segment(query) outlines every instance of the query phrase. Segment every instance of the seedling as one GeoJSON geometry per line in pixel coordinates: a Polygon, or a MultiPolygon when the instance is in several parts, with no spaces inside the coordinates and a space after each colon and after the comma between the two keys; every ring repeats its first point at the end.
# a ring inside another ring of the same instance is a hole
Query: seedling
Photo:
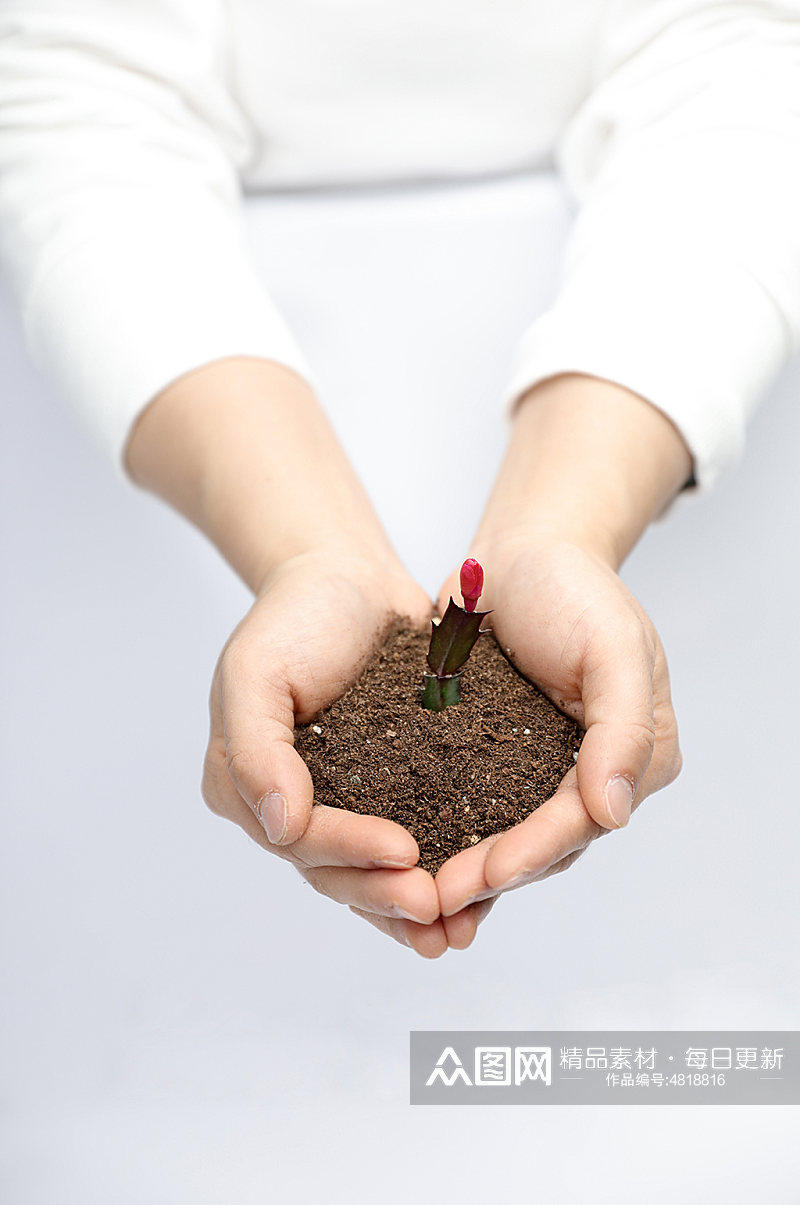
{"type": "Polygon", "coordinates": [[[451,596],[445,613],[440,621],[433,620],[431,638],[426,661],[431,671],[425,673],[422,699],[423,707],[436,712],[461,701],[459,682],[463,668],[481,632],[480,623],[490,611],[479,611],[475,609],[483,588],[484,574],[481,565],[472,557],[463,562],[460,573],[460,586],[464,607],[459,606],[451,596]]]}

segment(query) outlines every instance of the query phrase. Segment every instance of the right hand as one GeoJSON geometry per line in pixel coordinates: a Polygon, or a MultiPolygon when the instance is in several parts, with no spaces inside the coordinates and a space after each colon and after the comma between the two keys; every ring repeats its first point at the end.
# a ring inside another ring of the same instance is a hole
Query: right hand
{"type": "Polygon", "coordinates": [[[423,626],[431,616],[432,606],[424,592],[399,565],[373,565],[331,549],[297,556],[273,569],[258,591],[252,607],[230,636],[216,665],[210,695],[210,733],[202,784],[203,797],[211,811],[240,825],[263,848],[290,862],[316,890],[343,904],[393,938],[429,958],[439,957],[449,947],[468,947],[487,908],[478,904],[444,921],[440,916],[437,888],[431,875],[416,864],[420,848],[407,830],[393,821],[314,803],[311,775],[293,745],[294,723],[308,723],[320,709],[332,704],[360,675],[393,612],[423,626]]]}

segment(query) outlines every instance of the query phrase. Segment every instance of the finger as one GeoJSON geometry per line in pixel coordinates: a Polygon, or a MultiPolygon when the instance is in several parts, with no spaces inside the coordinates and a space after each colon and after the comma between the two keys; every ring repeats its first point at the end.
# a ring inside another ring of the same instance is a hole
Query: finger
{"type": "Polygon", "coordinates": [[[359,916],[381,932],[391,937],[399,943],[413,949],[412,943],[408,940],[405,930],[405,922],[384,917],[378,914],[369,912],[350,905],[350,909],[354,914],[359,916]]]}
{"type": "Polygon", "coordinates": [[[354,813],[342,808],[319,804],[315,804],[307,827],[302,837],[286,849],[307,867],[346,867],[406,869],[416,866],[420,855],[419,846],[409,831],[397,823],[385,818],[354,813]]]}
{"type": "Polygon", "coordinates": [[[436,880],[442,917],[449,917],[475,900],[481,900],[522,885],[545,873],[551,866],[583,849],[597,836],[607,831],[596,823],[584,807],[577,784],[577,775],[574,768],[565,777],[555,794],[518,825],[457,855],[439,870],[436,880]]]}
{"type": "Polygon", "coordinates": [[[432,924],[439,916],[439,903],[435,884],[429,873],[418,867],[407,870],[393,870],[326,867],[301,869],[302,876],[320,893],[338,902],[387,917],[411,920],[423,926],[432,924]]]}
{"type": "MultiPolygon", "coordinates": [[[[534,811],[525,821],[504,833],[489,838],[449,860],[436,875],[441,911],[446,924],[452,915],[473,901],[494,897],[494,893],[507,891],[551,876],[569,868],[595,838],[610,831],[590,817],[580,793],[577,767],[568,772],[553,797],[534,811]]],[[[656,674],[657,697],[656,714],[661,710],[653,756],[637,793],[637,801],[671,783],[680,770],[682,761],[677,742],[677,727],[668,695],[668,675],[659,669],[656,674]]]]}
{"type": "Polygon", "coordinates": [[[657,647],[653,681],[655,742],[651,759],[646,771],[637,788],[633,806],[634,810],[649,796],[671,784],[681,771],[683,763],[679,742],[677,722],[670,695],[669,674],[663,650],[657,647]]]}
{"type": "Polygon", "coordinates": [[[503,834],[495,834],[460,852],[446,861],[435,876],[441,915],[445,917],[454,915],[470,904],[495,895],[496,889],[488,885],[485,875],[485,865],[489,851],[501,838],[503,834]]]}
{"type": "Polygon", "coordinates": [[[352,911],[375,927],[407,945],[424,958],[433,959],[440,957],[448,948],[447,940],[441,918],[429,926],[421,926],[408,921],[392,920],[350,905],[352,911]]]}
{"type": "MultiPolygon", "coordinates": [[[[250,652],[231,643],[220,662],[218,680],[219,703],[228,772],[241,796],[253,811],[272,844],[289,844],[297,840],[308,826],[313,802],[313,786],[310,773],[294,747],[294,701],[287,681],[281,675],[279,661],[276,656],[274,670],[254,674],[250,652]]],[[[258,660],[263,664],[264,652],[261,648],[258,660]]]]}
{"type": "Polygon", "coordinates": [[[451,916],[443,917],[442,921],[447,939],[450,948],[462,950],[468,948],[474,940],[479,926],[488,915],[497,900],[497,895],[483,901],[472,904],[451,916]]]}
{"type": "Polygon", "coordinates": [[[412,868],[419,859],[419,847],[409,832],[398,824],[385,818],[361,815],[342,809],[315,804],[303,835],[291,845],[276,846],[271,843],[254,810],[243,799],[228,773],[223,739],[212,737],[206,757],[202,786],[203,798],[212,811],[239,825],[256,843],[294,863],[309,867],[334,866],[412,868]]]}
{"type": "Polygon", "coordinates": [[[669,671],[663,649],[657,649],[653,683],[656,742],[653,757],[637,794],[637,802],[673,782],[681,772],[683,761],[679,743],[678,725],[671,698],[669,671]]]}
{"type": "Polygon", "coordinates": [[[510,890],[538,876],[546,876],[548,871],[562,861],[574,862],[593,840],[607,832],[587,811],[578,784],[576,770],[572,769],[565,777],[555,794],[518,825],[504,834],[491,850],[484,869],[487,885],[499,890],[510,890]]]}
{"type": "Polygon", "coordinates": [[[577,764],[578,787],[587,811],[596,822],[608,829],[623,827],[629,820],[637,789],[650,764],[655,743],[653,684],[655,650],[641,622],[631,619],[623,629],[608,632],[603,651],[599,656],[588,653],[581,683],[586,732],[581,744],[577,764]]]}

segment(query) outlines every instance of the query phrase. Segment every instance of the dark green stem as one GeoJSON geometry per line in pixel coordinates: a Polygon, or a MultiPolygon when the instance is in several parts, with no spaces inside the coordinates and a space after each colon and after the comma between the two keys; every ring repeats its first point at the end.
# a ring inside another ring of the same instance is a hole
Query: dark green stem
{"type": "Polygon", "coordinates": [[[425,709],[436,711],[442,711],[448,706],[461,702],[459,683],[460,674],[448,675],[440,677],[425,673],[424,678],[425,682],[422,701],[425,709]]]}

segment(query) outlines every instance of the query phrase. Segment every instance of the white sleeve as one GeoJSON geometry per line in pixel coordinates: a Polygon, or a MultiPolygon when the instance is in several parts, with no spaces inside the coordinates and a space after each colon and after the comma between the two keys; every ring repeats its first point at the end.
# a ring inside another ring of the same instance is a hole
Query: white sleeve
{"type": "Polygon", "coordinates": [[[250,152],[250,131],[227,86],[227,29],[221,0],[34,0],[6,0],[0,13],[0,262],[19,307],[29,353],[86,421],[123,477],[122,452],[135,416],[160,389],[188,370],[228,355],[252,355],[280,361],[319,387],[285,323],[264,292],[248,257],[237,168],[250,152]]]}
{"type": "Polygon", "coordinates": [[[555,303],[524,333],[504,401],[509,413],[522,391],[559,372],[587,373],[624,385],[660,409],[675,423],[693,454],[695,476],[688,493],[705,492],[741,458],[747,419],[800,343],[800,2],[728,3],[698,0],[626,0],[613,6],[599,57],[597,83],[563,132],[556,162],[577,205],[555,303]]]}

